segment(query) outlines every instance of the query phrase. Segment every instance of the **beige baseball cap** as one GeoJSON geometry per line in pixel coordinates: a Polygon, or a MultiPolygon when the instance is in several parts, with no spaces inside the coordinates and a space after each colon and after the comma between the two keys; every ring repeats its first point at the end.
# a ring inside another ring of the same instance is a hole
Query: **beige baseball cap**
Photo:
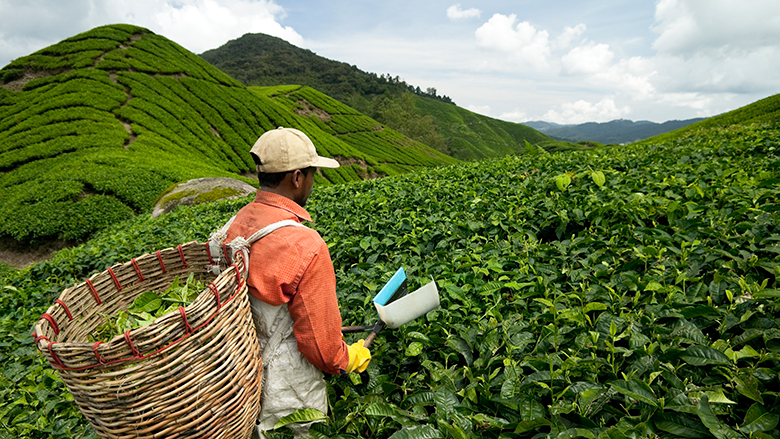
{"type": "Polygon", "coordinates": [[[249,152],[258,158],[260,163],[257,167],[257,172],[270,173],[286,172],[309,167],[338,168],[339,164],[336,160],[319,156],[313,143],[304,133],[296,129],[280,127],[275,130],[269,130],[259,137],[249,152]]]}

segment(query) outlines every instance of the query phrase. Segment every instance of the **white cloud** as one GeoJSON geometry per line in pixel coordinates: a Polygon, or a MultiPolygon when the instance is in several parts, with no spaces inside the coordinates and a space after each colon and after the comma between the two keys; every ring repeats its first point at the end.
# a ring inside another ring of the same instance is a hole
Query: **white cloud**
{"type": "Polygon", "coordinates": [[[712,105],[712,98],[693,92],[689,92],[687,93],[666,93],[660,98],[661,102],[677,107],[684,107],[698,110],[697,115],[703,117],[711,116],[713,113],[709,109],[712,105]]]}
{"type": "Polygon", "coordinates": [[[487,116],[490,116],[491,112],[491,107],[487,105],[480,106],[476,105],[469,105],[468,104],[467,109],[472,112],[487,116]]]}
{"type": "Polygon", "coordinates": [[[614,53],[609,48],[608,44],[595,44],[591,43],[583,46],[576,47],[562,57],[561,61],[567,73],[572,74],[592,74],[606,70],[610,65],[614,57],[614,53]]]}
{"type": "Polygon", "coordinates": [[[776,74],[780,67],[780,2],[773,0],[709,0],[705,2],[689,0],[660,0],[656,7],[655,23],[652,30],[659,34],[652,47],[658,52],[654,59],[660,72],[656,81],[657,88],[665,92],[683,94],[693,91],[699,93],[773,93],[780,87],[780,76],[776,74]]]}
{"type": "Polygon", "coordinates": [[[662,54],[687,56],[698,52],[719,51],[725,50],[734,53],[745,51],[751,52],[757,48],[769,46],[777,47],[780,36],[780,2],[773,0],[706,0],[660,0],[656,6],[654,30],[659,36],[652,47],[662,54]]]}
{"type": "Polygon", "coordinates": [[[514,122],[519,123],[528,121],[529,119],[526,113],[522,111],[516,109],[509,112],[505,112],[501,114],[498,118],[500,119],[514,122]]]}
{"type": "Polygon", "coordinates": [[[617,119],[622,118],[630,113],[631,109],[626,106],[618,108],[613,98],[605,98],[595,104],[584,100],[579,100],[575,102],[565,103],[559,106],[559,110],[554,109],[549,111],[543,116],[543,120],[563,124],[578,124],[588,122],[604,122],[617,119]]]}
{"type": "MultiPolygon", "coordinates": [[[[179,2],[161,2],[151,15],[153,23],[161,29],[166,37],[197,53],[217,47],[214,43],[222,44],[231,39],[237,38],[246,33],[263,33],[279,37],[299,46],[303,44],[303,37],[290,27],[284,27],[277,22],[277,18],[283,17],[283,9],[272,2],[264,0],[257,1],[239,0],[189,0],[183,4],[179,2]],[[194,27],[199,32],[191,32],[194,27]]],[[[158,1],[152,4],[158,5],[158,1]]]]}
{"type": "Polygon", "coordinates": [[[479,9],[474,8],[470,8],[466,10],[462,10],[460,4],[456,4],[451,6],[447,10],[447,15],[450,20],[461,20],[471,18],[476,18],[480,17],[481,13],[479,9]]]}
{"type": "Polygon", "coordinates": [[[538,69],[548,68],[551,50],[548,31],[537,31],[535,27],[528,22],[521,22],[516,25],[517,17],[514,13],[510,15],[494,14],[492,18],[475,31],[477,43],[480,47],[506,52],[514,59],[538,69]]]}
{"type": "Polygon", "coordinates": [[[555,39],[552,44],[553,49],[559,49],[563,50],[569,47],[578,39],[583,35],[587,28],[585,24],[580,23],[574,27],[565,26],[564,32],[555,39]]]}

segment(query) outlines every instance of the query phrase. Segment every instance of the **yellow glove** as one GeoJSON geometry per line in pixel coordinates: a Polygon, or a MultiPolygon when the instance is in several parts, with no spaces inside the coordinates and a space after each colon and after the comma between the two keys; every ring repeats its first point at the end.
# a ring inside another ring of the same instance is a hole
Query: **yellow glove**
{"type": "Polygon", "coordinates": [[[349,361],[346,371],[348,373],[355,371],[364,372],[369,364],[371,357],[370,351],[365,347],[363,346],[364,340],[362,339],[357,342],[349,346],[348,345],[349,361]]]}

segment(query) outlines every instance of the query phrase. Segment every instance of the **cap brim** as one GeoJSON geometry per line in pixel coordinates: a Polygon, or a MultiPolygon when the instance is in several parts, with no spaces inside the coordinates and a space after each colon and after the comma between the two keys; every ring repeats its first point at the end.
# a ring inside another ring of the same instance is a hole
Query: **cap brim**
{"type": "Polygon", "coordinates": [[[310,166],[321,168],[337,168],[340,166],[339,162],[333,159],[320,156],[318,156],[317,161],[310,166]]]}

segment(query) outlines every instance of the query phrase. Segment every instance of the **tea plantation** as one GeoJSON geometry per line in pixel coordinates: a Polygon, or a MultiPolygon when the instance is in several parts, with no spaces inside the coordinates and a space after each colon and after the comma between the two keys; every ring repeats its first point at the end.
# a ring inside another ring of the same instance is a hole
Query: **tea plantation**
{"type": "Polygon", "coordinates": [[[157,196],[175,183],[194,178],[222,176],[245,179],[255,170],[248,149],[261,133],[279,126],[299,127],[315,138],[320,154],[341,160],[345,165],[337,171],[323,173],[316,178],[319,183],[342,182],[401,173],[420,168],[454,163],[458,161],[401,135],[311,89],[301,87],[251,91],[184,48],[143,28],[127,25],[114,25],[95,28],[8,64],[0,70],[0,200],[0,237],[34,243],[53,238],[77,242],[110,225],[150,211],[157,196]]]}
{"type": "MultiPolygon", "coordinates": [[[[370,300],[398,267],[405,267],[411,289],[435,279],[441,294],[441,308],[396,330],[383,330],[372,347],[373,358],[365,375],[329,378],[330,411],[327,422],[313,426],[315,437],[346,438],[778,438],[780,371],[780,295],[776,278],[780,273],[780,128],[776,123],[704,128],[664,142],[606,150],[514,157],[431,169],[373,180],[317,188],[308,207],[334,258],[344,324],[372,324],[377,318],[370,300]]],[[[20,271],[7,271],[0,282],[0,422],[9,437],[32,438],[94,437],[53,368],[38,354],[30,336],[32,325],[65,287],[109,266],[147,252],[192,240],[203,241],[247,201],[242,199],[180,209],[156,220],[145,214],[103,231],[83,245],[59,252],[53,259],[20,271]]],[[[308,90],[278,89],[267,94],[268,99],[297,101],[308,90]]],[[[293,437],[283,428],[272,437],[293,437]]]]}

